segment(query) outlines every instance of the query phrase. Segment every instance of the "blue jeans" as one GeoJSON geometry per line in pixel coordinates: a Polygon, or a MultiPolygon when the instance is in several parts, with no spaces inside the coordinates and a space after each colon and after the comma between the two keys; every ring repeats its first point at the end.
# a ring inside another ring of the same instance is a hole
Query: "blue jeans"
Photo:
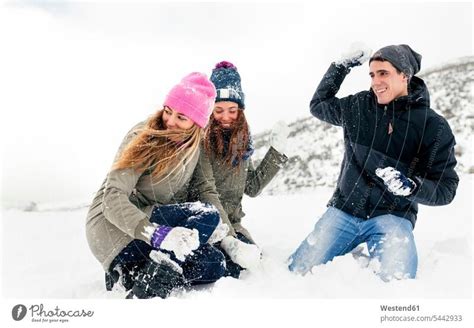
{"type": "Polygon", "coordinates": [[[329,207],[325,213],[315,225],[314,229],[290,257],[289,270],[305,275],[314,266],[327,263],[335,257],[346,254],[362,243],[367,243],[369,253],[371,260],[376,260],[381,264],[376,272],[382,280],[387,281],[394,279],[415,278],[418,264],[417,252],[412,231],[413,227],[409,220],[389,214],[376,217],[366,220],[353,216],[333,207],[329,207]]]}

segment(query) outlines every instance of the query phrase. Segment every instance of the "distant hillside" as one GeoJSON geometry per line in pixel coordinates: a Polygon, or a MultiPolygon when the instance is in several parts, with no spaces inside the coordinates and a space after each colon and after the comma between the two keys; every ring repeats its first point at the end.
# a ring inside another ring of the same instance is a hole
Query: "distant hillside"
{"type": "MultiPolygon", "coordinates": [[[[267,194],[284,193],[309,189],[318,186],[335,186],[343,156],[343,143],[342,129],[320,121],[311,116],[300,120],[290,123],[291,132],[289,138],[290,147],[289,156],[290,160],[265,190],[267,194]]],[[[418,75],[425,81],[429,89],[431,98],[431,107],[447,118],[454,133],[457,141],[456,152],[458,161],[457,172],[462,173],[474,173],[474,167],[472,161],[472,137],[474,129],[474,82],[474,55],[457,59],[447,63],[421,71],[418,75]]],[[[263,157],[268,148],[269,142],[269,130],[255,136],[256,153],[254,157],[257,162],[263,157]]]]}

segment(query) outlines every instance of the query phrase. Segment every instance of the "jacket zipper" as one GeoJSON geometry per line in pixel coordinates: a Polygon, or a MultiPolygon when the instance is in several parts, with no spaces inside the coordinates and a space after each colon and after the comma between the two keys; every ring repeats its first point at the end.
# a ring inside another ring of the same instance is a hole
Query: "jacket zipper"
{"type": "MultiPolygon", "coordinates": [[[[370,213],[372,210],[371,205],[370,207],[370,202],[373,186],[369,186],[369,193],[366,199],[366,218],[369,219],[370,217],[370,213]]],[[[383,116],[386,116],[387,109],[387,105],[385,105],[383,111],[383,116]]],[[[382,119],[379,121],[381,121],[380,124],[382,123],[382,119]]]]}
{"type": "MultiPolygon", "coordinates": [[[[393,130],[392,120],[391,117],[388,121],[387,129],[387,133],[388,135],[392,134],[393,130]]],[[[384,112],[383,116],[386,116],[387,108],[387,106],[384,106],[384,112]]]]}

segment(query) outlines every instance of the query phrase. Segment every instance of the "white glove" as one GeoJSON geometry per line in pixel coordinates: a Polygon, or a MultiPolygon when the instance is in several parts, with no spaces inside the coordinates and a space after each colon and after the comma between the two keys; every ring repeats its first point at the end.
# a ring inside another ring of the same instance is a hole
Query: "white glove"
{"type": "Polygon", "coordinates": [[[287,124],[283,121],[278,121],[273,127],[271,131],[270,141],[270,145],[276,150],[282,154],[286,154],[285,153],[287,149],[287,142],[288,136],[290,132],[290,129],[287,124]]]}
{"type": "Polygon", "coordinates": [[[242,267],[246,269],[251,269],[256,268],[259,266],[261,258],[261,251],[258,246],[252,244],[248,244],[243,242],[232,236],[227,236],[222,240],[220,245],[224,251],[228,254],[232,261],[238,264],[242,267]]]}
{"type": "Polygon", "coordinates": [[[375,172],[377,176],[381,178],[389,191],[393,194],[397,196],[409,196],[415,189],[417,185],[413,180],[405,176],[404,174],[392,167],[387,167],[385,168],[377,168],[375,172]]]}
{"type": "Polygon", "coordinates": [[[213,232],[208,241],[209,244],[213,244],[218,242],[228,235],[229,230],[230,230],[228,225],[223,223],[219,223],[219,224],[213,232]]]}
{"type": "Polygon", "coordinates": [[[350,68],[361,65],[369,59],[371,55],[372,51],[368,46],[361,42],[356,42],[358,43],[353,43],[347,51],[341,55],[341,57],[336,63],[336,65],[342,65],[346,67],[346,68],[350,68]]]}
{"type": "Polygon", "coordinates": [[[182,227],[174,227],[166,236],[161,243],[160,248],[168,250],[173,251],[177,259],[184,261],[185,259],[185,255],[191,254],[193,250],[195,250],[200,246],[199,238],[199,234],[197,229],[190,229],[182,227]]]}

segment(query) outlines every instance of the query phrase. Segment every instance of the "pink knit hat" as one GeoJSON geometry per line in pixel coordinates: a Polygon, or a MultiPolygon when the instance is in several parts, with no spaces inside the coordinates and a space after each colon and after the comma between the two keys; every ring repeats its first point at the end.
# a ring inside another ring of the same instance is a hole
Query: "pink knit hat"
{"type": "Polygon", "coordinates": [[[216,90],[213,84],[209,80],[205,74],[194,72],[182,78],[180,83],[174,86],[167,95],[163,105],[171,108],[185,115],[193,121],[203,129],[207,124],[213,108],[216,95],[216,90]]]}

